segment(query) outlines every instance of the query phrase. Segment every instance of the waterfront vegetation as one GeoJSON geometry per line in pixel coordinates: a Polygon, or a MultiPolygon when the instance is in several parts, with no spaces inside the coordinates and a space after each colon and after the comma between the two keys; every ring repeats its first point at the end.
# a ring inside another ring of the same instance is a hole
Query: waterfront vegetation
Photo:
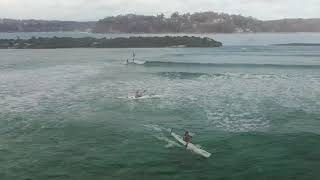
{"type": "Polygon", "coordinates": [[[219,47],[223,44],[210,38],[205,38],[190,36],[166,36],[164,37],[139,37],[119,38],[115,38],[111,39],[103,38],[100,39],[88,37],[82,38],[60,37],[46,38],[36,38],[34,37],[30,39],[13,39],[5,40],[7,39],[0,40],[0,48],[5,49],[11,48],[14,49],[38,49],[71,48],[146,48],[169,47],[219,47]]]}

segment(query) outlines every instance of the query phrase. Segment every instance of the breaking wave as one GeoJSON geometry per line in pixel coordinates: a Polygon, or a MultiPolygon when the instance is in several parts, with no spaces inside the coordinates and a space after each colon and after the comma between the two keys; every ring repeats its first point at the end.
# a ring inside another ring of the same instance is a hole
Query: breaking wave
{"type": "Polygon", "coordinates": [[[188,72],[160,72],[156,74],[162,77],[170,79],[188,79],[207,78],[213,78],[228,79],[232,78],[251,79],[285,79],[290,77],[287,75],[267,74],[257,74],[237,73],[206,73],[188,72]]]}
{"type": "Polygon", "coordinates": [[[209,67],[207,66],[214,67],[231,67],[235,68],[239,67],[240,68],[244,67],[249,68],[247,67],[256,68],[290,68],[309,69],[320,69],[320,65],[310,65],[290,64],[260,64],[240,63],[203,63],[183,62],[174,62],[154,61],[147,61],[142,65],[147,66],[161,66],[165,67],[167,66],[174,67],[172,66],[180,67],[200,66],[204,66],[209,67]]]}

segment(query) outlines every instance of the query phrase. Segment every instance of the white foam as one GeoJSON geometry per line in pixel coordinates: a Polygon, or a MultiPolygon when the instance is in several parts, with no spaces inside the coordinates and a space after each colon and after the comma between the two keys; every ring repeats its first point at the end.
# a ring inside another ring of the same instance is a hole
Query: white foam
{"type": "Polygon", "coordinates": [[[32,69],[22,70],[16,70],[3,73],[0,73],[0,87],[3,93],[0,93],[0,111],[5,112],[11,112],[34,111],[40,109],[45,106],[39,104],[48,103],[54,101],[54,102],[63,103],[63,99],[67,96],[71,98],[77,96],[72,92],[70,92],[70,88],[75,84],[80,81],[93,75],[95,75],[99,72],[96,68],[92,69],[86,66],[76,65],[77,66],[63,65],[58,66],[41,68],[36,70],[32,69]]]}
{"type": "Polygon", "coordinates": [[[247,113],[241,114],[232,114],[230,115],[226,113],[227,114],[219,113],[208,113],[207,116],[208,120],[209,120],[211,125],[223,131],[237,132],[241,132],[258,131],[264,130],[269,127],[270,123],[269,121],[261,117],[254,118],[249,116],[247,113]]]}
{"type": "Polygon", "coordinates": [[[147,125],[143,125],[146,127],[152,130],[154,130],[160,132],[164,129],[158,125],[153,124],[149,124],[147,125]]]}
{"type": "MultiPolygon", "coordinates": [[[[153,135],[159,140],[168,143],[164,146],[167,148],[178,147],[183,147],[180,144],[175,141],[170,139],[162,133],[164,130],[166,134],[168,130],[168,129],[165,128],[155,124],[146,124],[148,125],[143,125],[143,126],[148,128],[148,129],[157,132],[153,135]]],[[[170,133],[170,130],[169,131],[170,133]]]]}
{"type": "Polygon", "coordinates": [[[175,141],[168,138],[164,136],[155,136],[157,139],[163,141],[167,143],[165,146],[167,148],[178,147],[182,147],[182,145],[181,145],[175,141]]]}

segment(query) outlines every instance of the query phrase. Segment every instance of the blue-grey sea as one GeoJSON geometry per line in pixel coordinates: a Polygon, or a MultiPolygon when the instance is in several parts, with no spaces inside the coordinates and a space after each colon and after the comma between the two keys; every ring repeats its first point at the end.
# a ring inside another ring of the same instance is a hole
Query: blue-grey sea
{"type": "MultiPolygon", "coordinates": [[[[280,43],[320,43],[320,33],[298,33],[294,34],[218,34],[200,35],[210,37],[225,43],[223,48],[155,48],[133,49],[6,49],[0,50],[0,180],[165,180],[216,180],[315,180],[320,178],[320,47],[303,47],[271,46],[280,43]],[[213,154],[210,158],[204,158],[185,149],[167,132],[172,128],[180,135],[189,130],[193,136],[193,143],[213,154]],[[134,95],[137,90],[145,91],[149,98],[131,99],[126,97],[134,95]],[[131,56],[133,51],[136,55],[137,65],[125,65],[124,61],[131,56]]],[[[0,38],[26,38],[34,36],[50,37],[56,36],[86,37],[115,37],[132,35],[108,35],[84,33],[1,33],[0,38]]]]}

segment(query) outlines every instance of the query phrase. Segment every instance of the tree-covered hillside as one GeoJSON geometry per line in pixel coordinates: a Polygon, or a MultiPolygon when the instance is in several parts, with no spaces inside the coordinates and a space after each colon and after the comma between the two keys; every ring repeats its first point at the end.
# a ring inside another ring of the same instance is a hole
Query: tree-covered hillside
{"type": "Polygon", "coordinates": [[[239,15],[231,15],[223,13],[208,12],[196,13],[192,14],[188,13],[184,14],[180,14],[176,12],[169,17],[166,17],[162,14],[155,16],[133,15],[135,14],[121,15],[113,17],[107,17],[97,22],[94,32],[101,33],[224,33],[247,32],[320,32],[320,19],[289,19],[269,21],[263,21],[250,17],[246,17],[239,15]]]}

